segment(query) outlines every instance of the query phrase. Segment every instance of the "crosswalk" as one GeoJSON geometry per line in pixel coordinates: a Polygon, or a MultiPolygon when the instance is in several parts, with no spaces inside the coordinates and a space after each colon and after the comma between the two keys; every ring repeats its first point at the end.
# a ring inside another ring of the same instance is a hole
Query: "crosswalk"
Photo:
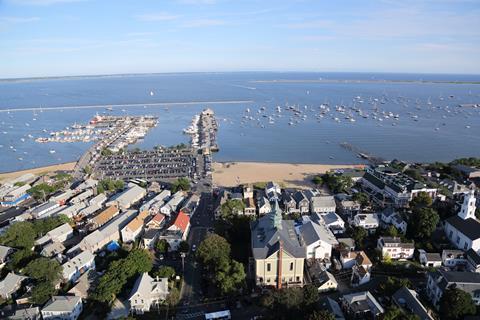
{"type": "Polygon", "coordinates": [[[176,316],[176,320],[180,320],[195,319],[195,318],[202,319],[205,314],[204,312],[200,311],[198,312],[191,313],[185,314],[177,314],[176,316]]]}

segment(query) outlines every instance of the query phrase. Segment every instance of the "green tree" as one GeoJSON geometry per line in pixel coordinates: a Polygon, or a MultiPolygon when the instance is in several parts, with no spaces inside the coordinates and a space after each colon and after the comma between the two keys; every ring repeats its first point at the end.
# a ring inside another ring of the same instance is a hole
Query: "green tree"
{"type": "Polygon", "coordinates": [[[386,296],[391,296],[402,287],[412,288],[412,284],[410,280],[406,278],[405,278],[388,277],[386,281],[381,283],[379,288],[383,295],[386,296]]]}
{"type": "Polygon", "coordinates": [[[358,202],[362,208],[368,206],[369,202],[369,195],[363,192],[358,192],[353,194],[352,199],[353,200],[358,202]]]}
{"type": "Polygon", "coordinates": [[[12,224],[2,236],[0,236],[0,244],[16,248],[23,248],[30,249],[33,247],[36,234],[35,230],[31,222],[23,221],[12,224]]]}
{"type": "Polygon", "coordinates": [[[201,242],[199,246],[196,254],[200,261],[206,266],[210,265],[215,266],[223,259],[224,260],[229,258],[231,250],[230,245],[225,238],[215,234],[210,234],[201,242]]]}
{"type": "Polygon", "coordinates": [[[385,233],[384,231],[385,236],[393,237],[397,237],[399,234],[398,230],[392,225],[391,225],[385,229],[385,233]]]}
{"type": "Polygon", "coordinates": [[[183,253],[187,253],[189,251],[190,247],[188,243],[189,242],[183,241],[179,243],[178,251],[179,251],[183,253]]]}
{"type": "Polygon", "coordinates": [[[334,320],[336,319],[334,315],[330,312],[325,310],[320,310],[322,311],[315,311],[309,315],[308,314],[307,320],[334,320]]]}
{"type": "Polygon", "coordinates": [[[416,315],[410,313],[406,313],[401,310],[400,308],[396,307],[389,307],[386,311],[382,318],[384,320],[420,320],[420,318],[416,315]]]}
{"type": "Polygon", "coordinates": [[[335,193],[345,192],[346,191],[350,189],[353,185],[354,184],[352,178],[348,176],[341,175],[337,175],[332,173],[328,173],[322,176],[322,181],[326,184],[329,189],[335,193]]]}
{"type": "Polygon", "coordinates": [[[355,241],[356,245],[360,246],[361,248],[363,245],[364,241],[368,234],[366,230],[364,228],[360,227],[353,227],[351,230],[351,236],[355,241]]]}
{"type": "Polygon", "coordinates": [[[44,257],[40,257],[32,261],[25,267],[24,272],[30,277],[37,280],[41,281],[45,281],[51,283],[55,283],[60,279],[61,275],[62,268],[60,264],[56,260],[50,259],[44,257]]]}
{"type": "Polygon", "coordinates": [[[153,274],[155,277],[164,278],[173,278],[174,275],[175,277],[175,269],[169,266],[160,266],[158,270],[153,273],[153,274]]]}
{"type": "Polygon", "coordinates": [[[308,285],[303,288],[304,294],[304,303],[308,308],[308,306],[312,306],[318,301],[319,297],[318,289],[313,285],[308,285]]]}
{"type": "Polygon", "coordinates": [[[55,294],[55,289],[53,285],[49,282],[41,282],[37,283],[32,290],[31,297],[30,299],[32,303],[40,305],[42,305],[47,302],[50,298],[51,296],[55,294]]]}
{"type": "Polygon", "coordinates": [[[240,287],[243,287],[244,282],[246,276],[244,268],[242,264],[234,260],[217,270],[215,277],[215,281],[223,294],[229,294],[235,291],[240,287]]]}
{"type": "Polygon", "coordinates": [[[173,307],[177,305],[180,299],[180,294],[179,290],[175,287],[171,288],[169,293],[166,298],[166,303],[171,307],[173,307]]]}
{"type": "Polygon", "coordinates": [[[444,291],[444,292],[440,301],[440,313],[443,319],[452,320],[462,319],[468,315],[474,315],[476,312],[476,308],[475,304],[472,299],[471,295],[464,291],[457,288],[452,288],[444,291]]]}
{"type": "Polygon", "coordinates": [[[415,208],[430,207],[432,204],[432,199],[429,195],[428,193],[421,191],[423,192],[419,192],[410,202],[410,207],[415,208]]]}
{"type": "Polygon", "coordinates": [[[435,230],[437,225],[439,221],[439,216],[435,210],[431,208],[423,207],[414,209],[412,214],[410,218],[410,223],[408,223],[408,228],[407,230],[410,236],[414,238],[424,240],[430,238],[431,234],[435,230]]]}
{"type": "Polygon", "coordinates": [[[162,254],[167,252],[169,247],[169,243],[164,239],[159,239],[156,243],[155,247],[158,253],[162,253],[162,254]]]}
{"type": "Polygon", "coordinates": [[[221,217],[226,220],[231,218],[231,217],[240,214],[238,213],[243,213],[245,206],[244,202],[240,200],[235,200],[229,199],[224,203],[222,204],[220,209],[221,211],[221,217]]]}
{"type": "Polygon", "coordinates": [[[31,261],[33,257],[35,257],[34,253],[32,250],[28,249],[19,249],[12,254],[7,264],[7,268],[10,270],[15,271],[21,269],[27,265],[29,261],[31,261]]]}
{"type": "Polygon", "coordinates": [[[178,178],[172,185],[172,188],[171,188],[174,193],[180,190],[187,191],[190,189],[190,180],[184,177],[180,177],[182,178],[178,178]]]}
{"type": "Polygon", "coordinates": [[[36,220],[33,224],[33,226],[35,230],[36,237],[40,237],[52,230],[63,224],[68,223],[72,223],[72,220],[64,214],[60,214],[60,215],[43,219],[36,220]]]}
{"type": "Polygon", "coordinates": [[[312,181],[315,185],[320,186],[323,184],[323,180],[322,177],[317,175],[318,176],[314,176],[312,180],[312,181]]]}
{"type": "Polygon", "coordinates": [[[86,165],[83,169],[83,172],[87,175],[91,175],[93,171],[92,167],[90,165],[86,165]]]}

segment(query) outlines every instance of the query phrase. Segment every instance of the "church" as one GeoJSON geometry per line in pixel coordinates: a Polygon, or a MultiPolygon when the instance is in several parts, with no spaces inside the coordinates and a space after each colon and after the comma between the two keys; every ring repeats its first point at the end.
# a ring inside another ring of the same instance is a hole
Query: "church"
{"type": "Polygon", "coordinates": [[[475,204],[476,200],[474,190],[471,190],[465,193],[461,209],[457,215],[446,219],[444,229],[447,237],[453,245],[459,249],[466,251],[472,249],[479,254],[480,248],[480,222],[476,219],[475,212],[476,207],[475,204]]]}

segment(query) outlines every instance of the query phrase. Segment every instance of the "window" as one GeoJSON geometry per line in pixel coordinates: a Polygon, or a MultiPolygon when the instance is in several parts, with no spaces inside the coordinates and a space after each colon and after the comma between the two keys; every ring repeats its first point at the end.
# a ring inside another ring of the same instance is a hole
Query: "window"
{"type": "Polygon", "coordinates": [[[271,264],[269,263],[267,263],[267,272],[270,272],[271,270],[271,264]]]}
{"type": "Polygon", "coordinates": [[[296,278],[297,283],[298,282],[300,282],[300,277],[298,275],[296,278]]]}
{"type": "Polygon", "coordinates": [[[468,249],[468,245],[466,241],[464,244],[464,250],[467,250],[468,249]]]}
{"type": "Polygon", "coordinates": [[[449,238],[451,239],[453,235],[453,231],[450,231],[449,234],[449,238]]]}
{"type": "Polygon", "coordinates": [[[270,278],[267,278],[267,281],[265,282],[270,283],[270,278]]]}
{"type": "Polygon", "coordinates": [[[290,264],[290,271],[293,271],[294,264],[292,261],[290,264]]]}
{"type": "Polygon", "coordinates": [[[457,240],[456,241],[458,245],[460,241],[460,237],[458,236],[457,236],[457,240]]]}

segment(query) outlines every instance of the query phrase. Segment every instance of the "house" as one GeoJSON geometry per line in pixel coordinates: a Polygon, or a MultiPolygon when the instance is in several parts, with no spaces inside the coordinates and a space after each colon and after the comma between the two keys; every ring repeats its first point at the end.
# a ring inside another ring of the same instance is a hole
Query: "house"
{"type": "Polygon", "coordinates": [[[311,200],[310,209],[312,213],[326,213],[335,212],[336,210],[336,205],[335,200],[333,196],[315,196],[311,198],[311,200]]]}
{"type": "Polygon", "coordinates": [[[407,229],[408,224],[407,223],[398,212],[395,211],[393,207],[389,207],[387,208],[381,212],[380,217],[381,222],[383,226],[393,225],[393,226],[403,234],[405,234],[407,229]]]}
{"type": "Polygon", "coordinates": [[[333,275],[329,272],[326,270],[319,274],[318,279],[314,280],[314,285],[317,287],[319,292],[326,292],[333,291],[337,290],[338,284],[338,283],[333,275]]]}
{"type": "Polygon", "coordinates": [[[34,244],[42,246],[50,242],[59,242],[61,243],[65,241],[73,236],[73,230],[71,226],[67,223],[65,223],[48,232],[42,237],[36,240],[34,244]]]}
{"type": "Polygon", "coordinates": [[[246,198],[244,202],[245,202],[244,215],[249,216],[255,216],[256,214],[256,207],[253,198],[249,197],[251,198],[246,198]]]}
{"type": "Polygon", "coordinates": [[[79,297],[83,299],[87,299],[87,298],[91,292],[95,289],[95,284],[97,283],[98,277],[97,273],[92,269],[90,269],[81,275],[77,282],[68,292],[69,295],[74,295],[79,297]]]}
{"type": "Polygon", "coordinates": [[[335,320],[345,320],[345,317],[338,303],[334,300],[329,297],[320,300],[320,305],[322,310],[325,310],[334,315],[335,320]]]}
{"type": "Polygon", "coordinates": [[[166,189],[165,189],[160,192],[160,193],[150,200],[142,205],[140,208],[140,212],[141,211],[149,210],[151,214],[155,214],[158,213],[159,209],[163,206],[167,198],[168,199],[171,195],[171,194],[170,190],[166,189]]]}
{"type": "Polygon", "coordinates": [[[371,276],[370,271],[371,271],[372,263],[364,251],[359,251],[355,258],[355,263],[352,268],[351,284],[353,288],[364,284],[370,281],[371,276]]]}
{"type": "Polygon", "coordinates": [[[257,202],[258,212],[260,216],[264,215],[270,212],[271,212],[272,209],[270,203],[266,197],[262,196],[258,198],[257,202]]]}
{"type": "Polygon", "coordinates": [[[180,205],[180,204],[184,199],[184,195],[183,191],[179,191],[173,195],[170,200],[163,205],[160,210],[161,213],[165,215],[169,216],[173,213],[176,212],[180,205]]]}
{"type": "Polygon", "coordinates": [[[192,194],[185,202],[180,210],[189,216],[192,217],[200,201],[200,197],[196,194],[192,194]]]}
{"type": "Polygon", "coordinates": [[[138,238],[140,234],[143,230],[145,220],[146,220],[149,215],[149,212],[150,211],[146,210],[141,212],[122,229],[121,232],[122,241],[125,243],[133,242],[138,238]]]}
{"type": "Polygon", "coordinates": [[[115,217],[120,213],[119,209],[114,205],[111,205],[104,210],[93,218],[91,221],[92,228],[95,229],[100,227],[104,225],[115,217]]]}
{"type": "Polygon", "coordinates": [[[371,234],[373,234],[379,226],[379,220],[377,214],[373,213],[360,213],[355,216],[351,222],[353,226],[357,227],[361,227],[365,229],[371,234]]]}
{"type": "Polygon", "coordinates": [[[107,196],[105,194],[101,193],[94,197],[89,200],[88,203],[90,206],[95,205],[101,206],[102,205],[106,202],[107,198],[107,196]]]}
{"type": "Polygon", "coordinates": [[[419,294],[414,290],[409,289],[406,287],[402,287],[393,294],[392,299],[393,303],[398,307],[409,313],[416,315],[420,320],[433,320],[433,318],[425,307],[421,302],[419,298],[419,294]]]}
{"type": "Polygon", "coordinates": [[[437,309],[439,307],[439,303],[443,294],[446,289],[453,287],[460,289],[470,294],[476,305],[480,305],[480,273],[453,271],[447,271],[440,269],[436,270],[436,271],[428,273],[427,285],[426,289],[428,298],[437,309]]]}
{"type": "Polygon", "coordinates": [[[72,204],[80,203],[94,195],[94,193],[92,189],[88,189],[84,191],[70,199],[69,203],[70,202],[72,204]]]}
{"type": "Polygon", "coordinates": [[[86,202],[79,202],[65,207],[62,210],[57,212],[58,215],[62,214],[70,218],[71,218],[79,214],[80,212],[81,211],[87,207],[88,206],[84,203],[86,202]]]}
{"type": "Polygon", "coordinates": [[[49,198],[49,201],[52,202],[56,202],[60,205],[63,205],[68,202],[69,199],[73,197],[77,194],[77,191],[69,189],[65,190],[66,191],[56,193],[49,198]]]}
{"type": "Polygon", "coordinates": [[[95,268],[95,256],[92,252],[88,251],[83,251],[62,265],[62,272],[64,280],[68,282],[76,282],[81,275],[87,271],[95,268]]]}
{"type": "Polygon", "coordinates": [[[181,211],[180,211],[172,225],[162,234],[160,235],[159,239],[163,239],[167,241],[169,245],[169,251],[174,251],[178,250],[178,247],[181,242],[186,240],[188,233],[190,229],[190,220],[188,216],[181,211]]]}
{"type": "Polygon", "coordinates": [[[8,256],[15,251],[11,248],[7,246],[0,245],[0,269],[2,265],[7,262],[8,256]]]}
{"type": "Polygon", "coordinates": [[[12,272],[11,272],[7,274],[7,276],[1,281],[0,282],[0,297],[4,298],[5,299],[10,299],[21,287],[23,281],[27,279],[27,277],[18,275],[12,272]]]}
{"type": "Polygon", "coordinates": [[[131,308],[130,312],[134,314],[142,314],[149,311],[153,308],[157,308],[166,298],[169,292],[168,285],[168,278],[158,278],[154,279],[147,274],[149,273],[144,273],[138,277],[132,290],[129,300],[131,308]]]}
{"type": "Polygon", "coordinates": [[[251,243],[254,262],[254,267],[255,281],[257,286],[272,286],[280,289],[284,285],[291,285],[303,286],[303,278],[304,262],[306,255],[306,248],[299,241],[296,235],[293,220],[282,220],[282,212],[279,207],[277,200],[271,212],[255,221],[251,221],[251,243]]]}
{"type": "Polygon", "coordinates": [[[130,183],[128,184],[128,188],[124,191],[116,195],[110,200],[106,204],[106,206],[116,206],[122,210],[126,210],[130,208],[134,204],[144,198],[146,194],[146,190],[138,185],[130,183]]]}
{"type": "Polygon", "coordinates": [[[26,185],[18,186],[11,186],[13,187],[7,189],[7,193],[2,196],[0,196],[1,200],[0,202],[0,206],[10,207],[12,206],[16,206],[22,202],[30,198],[30,195],[26,192],[32,187],[28,184],[24,184],[26,185]]]}
{"type": "Polygon", "coordinates": [[[287,213],[291,213],[298,212],[297,205],[296,201],[291,192],[287,190],[284,190],[282,194],[283,206],[286,214],[287,213]]]}
{"type": "Polygon", "coordinates": [[[247,185],[243,185],[242,190],[244,200],[245,199],[252,198],[254,197],[253,186],[250,184],[245,184],[247,185]]]}
{"type": "Polygon", "coordinates": [[[412,259],[414,252],[415,248],[414,243],[408,243],[402,242],[399,237],[379,237],[377,244],[377,249],[381,250],[383,258],[388,257],[395,260],[400,259],[412,259]]]}
{"type": "Polygon", "coordinates": [[[274,182],[268,182],[265,187],[265,194],[268,200],[271,202],[280,200],[281,190],[280,185],[274,182]]]}
{"type": "Polygon", "coordinates": [[[466,253],[467,266],[467,270],[471,272],[480,272],[480,255],[472,249],[469,249],[466,253]]]}
{"type": "Polygon", "coordinates": [[[51,242],[44,246],[40,254],[45,257],[51,257],[59,255],[57,254],[62,254],[65,250],[66,249],[62,242],[51,242]]]}
{"type": "Polygon", "coordinates": [[[469,192],[465,193],[461,209],[457,215],[446,219],[444,226],[445,233],[450,242],[457,248],[466,251],[471,248],[476,252],[480,252],[480,222],[476,219],[475,212],[476,208],[475,206],[476,198],[475,200],[474,190],[470,190],[469,192]]]}
{"type": "Polygon", "coordinates": [[[341,299],[341,303],[342,307],[346,314],[353,318],[366,319],[372,318],[375,319],[379,318],[381,314],[385,312],[381,305],[373,296],[369,291],[365,291],[344,295],[341,299]]]}
{"type": "Polygon", "coordinates": [[[460,172],[464,175],[465,178],[469,179],[480,178],[480,169],[478,168],[473,167],[465,165],[459,164],[455,165],[454,164],[453,168],[460,172]]]}
{"type": "Polygon", "coordinates": [[[142,238],[143,244],[143,245],[146,249],[150,249],[150,250],[154,249],[155,245],[160,233],[159,229],[156,229],[152,228],[146,230],[142,238]]]}
{"type": "Polygon", "coordinates": [[[327,226],[320,221],[318,222],[314,221],[307,216],[302,216],[302,225],[297,230],[298,235],[301,245],[305,247],[307,259],[330,259],[332,251],[332,247],[338,244],[338,243],[333,234],[327,226]]]}
{"type": "Polygon", "coordinates": [[[77,253],[81,251],[85,251],[96,252],[112,241],[119,241],[121,236],[120,231],[123,227],[131,221],[136,215],[137,211],[133,210],[127,210],[127,211],[119,215],[105,225],[84,237],[78,244],[68,250],[67,253],[69,255],[77,253]]]}
{"type": "Polygon", "coordinates": [[[419,262],[423,265],[427,267],[440,267],[442,264],[442,258],[439,253],[428,253],[424,250],[422,249],[418,249],[419,255],[419,262]]]}
{"type": "Polygon", "coordinates": [[[335,234],[340,234],[345,232],[345,223],[344,221],[337,213],[333,212],[327,212],[329,213],[324,213],[320,215],[317,213],[312,214],[315,215],[319,218],[317,219],[322,219],[325,225],[335,234]]]}
{"type": "Polygon", "coordinates": [[[293,195],[293,199],[294,199],[296,203],[296,210],[302,214],[307,214],[310,210],[310,202],[302,191],[296,191],[293,195]]]}
{"type": "Polygon", "coordinates": [[[26,307],[28,308],[16,309],[14,313],[14,314],[9,316],[7,319],[12,320],[39,320],[41,319],[41,315],[39,307],[26,307]]]}
{"type": "Polygon", "coordinates": [[[159,213],[157,213],[146,223],[146,227],[150,229],[159,229],[163,227],[165,221],[165,217],[163,214],[159,213]]]}
{"type": "Polygon", "coordinates": [[[467,264],[466,256],[464,252],[460,250],[443,250],[442,253],[442,265],[446,267],[452,268],[461,267],[465,267],[467,264]]]}
{"type": "Polygon", "coordinates": [[[49,302],[45,306],[42,310],[41,313],[44,320],[52,319],[73,320],[77,320],[83,309],[82,298],[75,296],[53,296],[49,302]]]}
{"type": "Polygon", "coordinates": [[[31,210],[31,215],[36,219],[44,218],[49,216],[53,214],[60,206],[58,203],[54,202],[46,202],[36,207],[31,210]]]}
{"type": "Polygon", "coordinates": [[[340,196],[336,195],[335,198],[338,209],[339,207],[339,212],[350,219],[354,216],[359,213],[361,209],[361,204],[357,201],[351,200],[351,197],[344,196],[340,196]]]}
{"type": "Polygon", "coordinates": [[[361,180],[361,182],[366,190],[370,190],[373,194],[377,193],[383,196],[383,197],[392,199],[393,203],[396,207],[407,207],[410,201],[420,192],[426,192],[431,198],[435,198],[437,193],[437,189],[427,187],[427,185],[421,182],[415,180],[401,172],[401,171],[389,166],[381,165],[376,167],[367,167],[364,175],[361,180]]]}
{"type": "Polygon", "coordinates": [[[354,251],[342,250],[340,254],[340,260],[343,269],[350,269],[354,267],[355,265],[367,267],[365,268],[371,268],[372,264],[371,260],[367,256],[364,251],[354,251]]]}

